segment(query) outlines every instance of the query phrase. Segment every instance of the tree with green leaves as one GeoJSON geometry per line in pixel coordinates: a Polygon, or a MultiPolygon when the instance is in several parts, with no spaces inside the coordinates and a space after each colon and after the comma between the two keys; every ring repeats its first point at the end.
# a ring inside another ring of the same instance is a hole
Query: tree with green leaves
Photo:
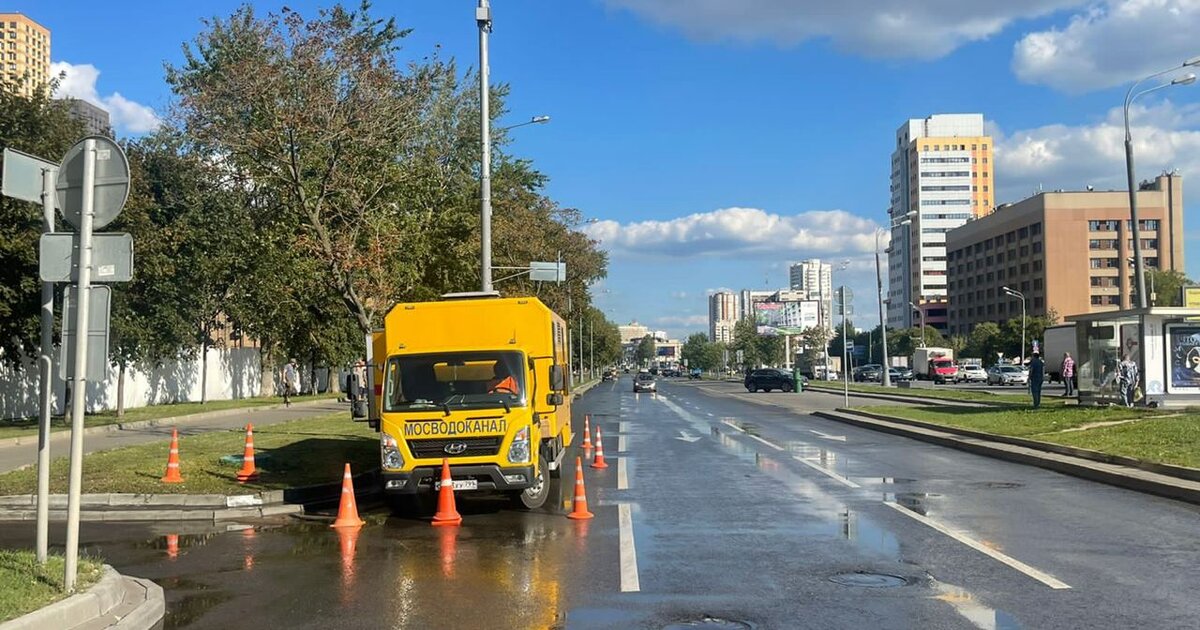
{"type": "Polygon", "coordinates": [[[1174,270],[1147,269],[1147,290],[1152,292],[1154,296],[1153,305],[1158,306],[1183,306],[1182,293],[1182,288],[1194,284],[1184,273],[1174,270]]]}
{"type": "Polygon", "coordinates": [[[761,365],[762,359],[760,352],[761,348],[758,342],[758,335],[757,326],[753,319],[744,318],[736,322],[733,332],[733,339],[729,346],[730,351],[735,356],[730,359],[736,361],[736,353],[741,352],[741,364],[743,368],[761,365]]]}
{"type": "Polygon", "coordinates": [[[644,365],[655,357],[656,348],[653,336],[648,334],[644,336],[637,346],[635,357],[640,365],[644,365]]]}

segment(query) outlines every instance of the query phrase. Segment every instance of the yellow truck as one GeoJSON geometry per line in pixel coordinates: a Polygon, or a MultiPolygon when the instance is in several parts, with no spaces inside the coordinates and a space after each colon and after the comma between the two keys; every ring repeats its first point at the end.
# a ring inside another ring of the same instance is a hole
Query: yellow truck
{"type": "Polygon", "coordinates": [[[570,399],[567,380],[567,329],[564,320],[534,297],[502,298],[494,294],[467,293],[443,296],[441,301],[397,304],[385,316],[384,327],[370,336],[371,381],[366,409],[356,408],[356,417],[366,413],[371,426],[380,432],[381,466],[384,494],[390,499],[416,499],[417,505],[429,506],[439,484],[442,459],[449,459],[455,491],[489,491],[508,494],[520,508],[540,509],[551,494],[552,479],[560,477],[564,454],[572,442],[570,399]]]}

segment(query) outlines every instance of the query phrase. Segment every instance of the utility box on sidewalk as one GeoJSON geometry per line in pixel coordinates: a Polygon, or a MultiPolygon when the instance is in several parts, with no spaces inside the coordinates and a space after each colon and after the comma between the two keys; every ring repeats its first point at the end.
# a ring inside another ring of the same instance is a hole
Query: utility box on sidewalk
{"type": "Polygon", "coordinates": [[[803,380],[804,378],[801,372],[799,367],[794,367],[792,375],[793,376],[794,386],[793,392],[798,393],[803,392],[803,380]]]}

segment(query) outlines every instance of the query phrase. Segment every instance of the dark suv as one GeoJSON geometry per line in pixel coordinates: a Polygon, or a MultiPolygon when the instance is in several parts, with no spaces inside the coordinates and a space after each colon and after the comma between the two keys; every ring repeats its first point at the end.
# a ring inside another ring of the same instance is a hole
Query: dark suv
{"type": "Polygon", "coordinates": [[[792,374],[783,370],[771,368],[752,370],[745,376],[744,385],[749,392],[756,392],[760,389],[769,392],[773,389],[777,389],[786,392],[794,391],[794,384],[792,374]]]}

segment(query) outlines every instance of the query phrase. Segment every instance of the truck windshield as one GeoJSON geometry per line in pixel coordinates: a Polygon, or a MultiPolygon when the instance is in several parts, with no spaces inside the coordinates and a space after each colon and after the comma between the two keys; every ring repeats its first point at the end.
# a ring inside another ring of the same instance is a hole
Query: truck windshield
{"type": "Polygon", "coordinates": [[[522,353],[510,351],[445,353],[403,356],[392,356],[387,363],[384,397],[384,411],[402,412],[460,408],[491,408],[523,406],[525,402],[524,363],[522,353]]]}

